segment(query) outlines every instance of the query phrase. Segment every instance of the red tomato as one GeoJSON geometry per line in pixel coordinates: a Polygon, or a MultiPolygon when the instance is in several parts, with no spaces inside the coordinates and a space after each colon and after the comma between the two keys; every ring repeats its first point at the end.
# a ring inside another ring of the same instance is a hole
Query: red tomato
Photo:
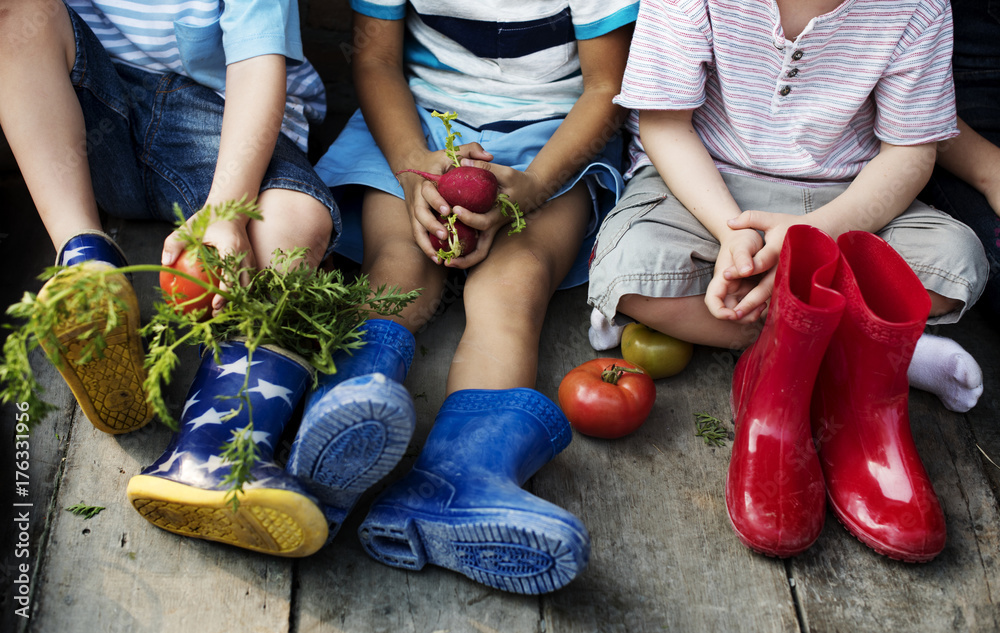
{"type": "Polygon", "coordinates": [[[654,404],[656,392],[653,379],[638,366],[622,359],[612,358],[599,358],[587,362],[570,371],[563,379],[558,390],[559,404],[574,429],[586,435],[610,439],[622,437],[636,430],[647,418],[654,404]]]}
{"type": "MultiPolygon", "coordinates": [[[[215,295],[192,281],[161,270],[159,279],[160,285],[167,295],[166,301],[175,306],[179,306],[185,313],[197,310],[205,310],[206,316],[211,310],[211,305],[215,295]]],[[[184,251],[170,268],[210,283],[217,283],[204,268],[198,260],[195,252],[184,251]]]]}

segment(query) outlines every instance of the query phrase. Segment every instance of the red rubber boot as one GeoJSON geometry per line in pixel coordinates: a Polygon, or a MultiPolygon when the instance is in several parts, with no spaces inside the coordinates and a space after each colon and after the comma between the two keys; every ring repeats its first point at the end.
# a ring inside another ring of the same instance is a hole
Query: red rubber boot
{"type": "Polygon", "coordinates": [[[833,287],[848,300],[840,325],[831,340],[818,377],[812,405],[813,426],[831,507],[848,531],[871,548],[890,557],[910,562],[928,562],[944,548],[946,535],[943,511],[915,447],[909,424],[907,371],[917,339],[922,333],[930,308],[929,295],[905,261],[883,240],[866,232],[847,232],[837,240],[844,260],[833,287]]]}
{"type": "Polygon", "coordinates": [[[786,234],[776,271],[775,286],[764,328],[755,343],[743,353],[735,369],[731,400],[736,430],[725,493],[728,514],[740,541],[752,549],[766,555],[784,557],[801,553],[814,542],[822,530],[825,514],[825,495],[823,477],[810,430],[810,401],[816,376],[828,342],[836,328],[844,307],[844,298],[830,289],[840,258],[835,242],[825,233],[808,225],[792,226],[786,234]]]}

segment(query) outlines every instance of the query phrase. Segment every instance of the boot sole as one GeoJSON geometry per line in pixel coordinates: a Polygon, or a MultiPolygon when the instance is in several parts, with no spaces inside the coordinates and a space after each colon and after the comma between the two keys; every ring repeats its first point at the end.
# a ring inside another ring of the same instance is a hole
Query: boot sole
{"type": "Polygon", "coordinates": [[[939,554],[941,550],[930,553],[915,554],[914,552],[900,549],[876,540],[864,533],[864,531],[857,527],[853,521],[835,505],[833,499],[828,496],[829,503],[838,522],[857,540],[877,553],[898,561],[909,563],[926,563],[931,561],[939,554]]]}
{"type": "MultiPolygon", "coordinates": [[[[123,275],[111,276],[108,281],[121,283],[121,291],[116,295],[126,303],[125,309],[117,312],[122,324],[104,337],[107,345],[99,358],[95,358],[84,364],[79,364],[85,344],[77,338],[85,331],[94,329],[103,330],[106,321],[87,323],[61,323],[54,332],[58,340],[67,349],[63,352],[41,340],[41,346],[47,355],[61,359],[56,366],[88,420],[99,430],[112,434],[127,433],[142,427],[152,419],[153,411],[147,402],[143,386],[146,375],[143,367],[145,356],[139,334],[140,313],[134,291],[123,275]]],[[[73,274],[85,274],[87,268],[105,265],[89,262],[84,264],[73,274]]],[[[39,293],[39,299],[43,301],[53,280],[49,280],[39,293]]]]}
{"type": "Polygon", "coordinates": [[[285,470],[302,480],[320,500],[331,523],[331,536],[335,535],[344,519],[364,492],[388,474],[399,462],[406,450],[415,426],[416,414],[409,392],[402,385],[379,374],[371,374],[345,381],[326,394],[312,407],[303,420],[285,470]]]}
{"type": "Polygon", "coordinates": [[[784,550],[764,547],[757,543],[752,541],[737,530],[731,518],[730,519],[730,524],[736,534],[739,541],[746,547],[759,554],[769,557],[782,559],[792,557],[802,553],[812,546],[812,543],[805,547],[784,550]]]}
{"type": "Polygon", "coordinates": [[[554,591],[568,584],[586,567],[589,557],[589,538],[571,526],[536,515],[513,511],[479,514],[445,520],[439,517],[415,513],[396,506],[373,508],[359,530],[362,545],[372,558],[387,565],[410,570],[419,570],[427,563],[453,570],[487,586],[514,593],[534,595],[554,591]]]}
{"type": "Polygon", "coordinates": [[[179,535],[219,542],[258,552],[287,557],[303,557],[315,553],[326,542],[328,534],[327,522],[321,510],[309,498],[289,490],[259,488],[246,490],[240,496],[239,509],[234,513],[227,501],[225,491],[205,490],[158,477],[138,474],[129,481],[126,495],[135,509],[153,525],[179,535]]]}
{"type": "MultiPolygon", "coordinates": [[[[727,517],[731,526],[739,541],[745,546],[755,552],[768,557],[777,558],[787,558],[795,556],[804,552],[812,546],[819,537],[819,532],[806,544],[801,546],[780,548],[764,546],[742,533],[738,528],[729,510],[728,503],[726,503],[727,517]]],[[[728,498],[728,482],[725,491],[725,497],[728,498]]]]}

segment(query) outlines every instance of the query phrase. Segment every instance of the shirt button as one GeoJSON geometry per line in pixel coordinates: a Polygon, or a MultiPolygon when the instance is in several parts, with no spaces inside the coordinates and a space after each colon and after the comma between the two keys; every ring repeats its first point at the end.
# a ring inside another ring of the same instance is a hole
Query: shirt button
{"type": "Polygon", "coordinates": [[[793,68],[786,73],[787,77],[794,77],[798,75],[799,73],[799,69],[797,68],[793,68]]]}
{"type": "Polygon", "coordinates": [[[782,96],[787,96],[791,91],[791,87],[787,85],[783,86],[782,86],[778,93],[782,96]]]}
{"type": "Polygon", "coordinates": [[[792,55],[792,59],[797,61],[801,59],[804,53],[800,50],[796,50],[792,55]]]}

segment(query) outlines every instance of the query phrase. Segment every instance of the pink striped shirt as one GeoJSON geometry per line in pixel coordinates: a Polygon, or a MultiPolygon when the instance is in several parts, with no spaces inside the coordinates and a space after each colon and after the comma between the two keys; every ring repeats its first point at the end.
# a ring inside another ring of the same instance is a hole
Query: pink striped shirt
{"type": "Polygon", "coordinates": [[[632,110],[627,126],[636,135],[630,147],[631,165],[626,178],[641,166],[651,164],[638,137],[638,110],[694,110],[693,125],[721,171],[814,185],[851,181],[878,152],[882,142],[898,145],[920,145],[957,136],[954,90],[951,73],[952,21],[949,0],[846,0],[836,9],[812,20],[794,42],[785,40],[775,0],[642,0],[621,92],[613,101],[632,110]]]}

